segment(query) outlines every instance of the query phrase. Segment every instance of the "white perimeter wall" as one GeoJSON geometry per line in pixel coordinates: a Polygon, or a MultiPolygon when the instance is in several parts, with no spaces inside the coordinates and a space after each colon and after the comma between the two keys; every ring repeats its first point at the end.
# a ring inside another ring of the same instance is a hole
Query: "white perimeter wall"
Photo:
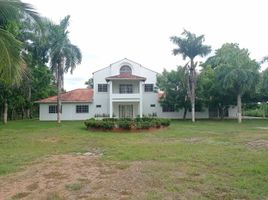
{"type": "MultiPolygon", "coordinates": [[[[82,104],[76,103],[78,104],[68,103],[63,103],[62,105],[62,109],[61,120],[83,120],[88,119],[92,117],[94,117],[93,110],[93,105],[91,104],[82,104]],[[76,105],[89,105],[89,113],[76,113],[76,105]]],[[[49,105],[56,105],[54,104],[40,104],[39,107],[39,120],[42,121],[52,121],[57,120],[57,113],[49,113],[49,105]]]]}

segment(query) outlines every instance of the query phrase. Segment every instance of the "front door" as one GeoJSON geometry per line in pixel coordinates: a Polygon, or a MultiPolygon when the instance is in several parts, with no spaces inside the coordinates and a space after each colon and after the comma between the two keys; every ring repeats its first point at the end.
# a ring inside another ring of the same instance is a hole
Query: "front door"
{"type": "Polygon", "coordinates": [[[119,105],[119,118],[133,118],[133,105],[119,105]]]}

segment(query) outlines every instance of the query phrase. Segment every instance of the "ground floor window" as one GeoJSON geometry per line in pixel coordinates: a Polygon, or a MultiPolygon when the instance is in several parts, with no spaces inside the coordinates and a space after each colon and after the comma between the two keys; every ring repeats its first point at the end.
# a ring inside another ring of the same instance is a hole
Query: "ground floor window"
{"type": "Polygon", "coordinates": [[[89,106],[87,105],[76,105],[76,113],[88,113],[89,111],[89,106]]]}
{"type": "Polygon", "coordinates": [[[172,105],[163,105],[162,108],[162,112],[175,112],[175,107],[172,105]]]}
{"type": "MultiPolygon", "coordinates": [[[[49,105],[49,113],[53,114],[51,113],[57,113],[58,109],[57,110],[57,105],[49,105]]],[[[62,112],[62,105],[61,107],[61,114],[62,112]]]]}

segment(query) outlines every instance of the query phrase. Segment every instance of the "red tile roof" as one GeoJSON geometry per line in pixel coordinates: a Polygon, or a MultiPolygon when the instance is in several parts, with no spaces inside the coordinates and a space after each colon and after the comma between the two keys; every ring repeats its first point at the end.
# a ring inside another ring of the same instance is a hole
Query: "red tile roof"
{"type": "MultiPolygon", "coordinates": [[[[93,89],[86,88],[84,89],[76,89],[68,92],[62,93],[61,94],[61,98],[62,102],[92,102],[93,100],[93,89]]],[[[57,101],[57,96],[52,96],[50,97],[36,101],[36,103],[56,103],[57,101]]]]}
{"type": "Polygon", "coordinates": [[[107,77],[106,78],[107,82],[109,80],[140,80],[144,81],[147,79],[144,77],[142,77],[130,74],[124,73],[121,74],[113,76],[107,77]]]}

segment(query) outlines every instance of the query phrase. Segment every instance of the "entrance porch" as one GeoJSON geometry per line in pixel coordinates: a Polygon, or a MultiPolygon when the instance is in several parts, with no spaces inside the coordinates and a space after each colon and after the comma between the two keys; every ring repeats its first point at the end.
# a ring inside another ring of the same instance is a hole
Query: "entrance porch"
{"type": "Polygon", "coordinates": [[[112,103],[113,117],[118,118],[135,118],[142,115],[139,114],[142,112],[140,108],[143,105],[140,105],[140,102],[114,102],[112,103]]]}

